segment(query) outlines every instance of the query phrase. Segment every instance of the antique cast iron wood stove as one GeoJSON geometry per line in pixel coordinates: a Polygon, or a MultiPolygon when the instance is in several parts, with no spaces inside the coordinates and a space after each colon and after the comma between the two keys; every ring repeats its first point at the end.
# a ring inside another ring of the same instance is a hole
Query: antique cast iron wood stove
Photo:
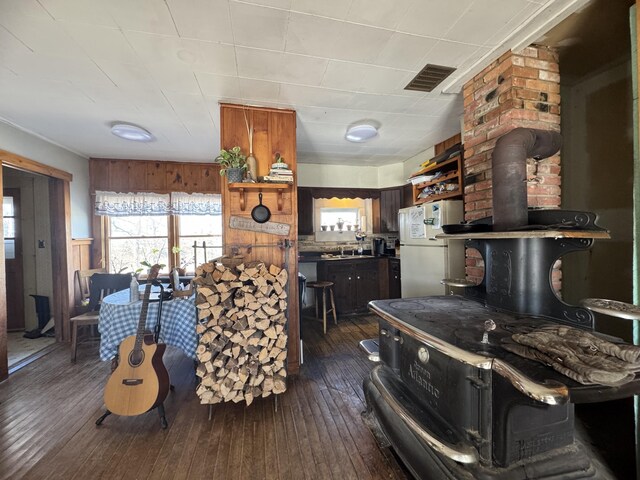
{"type": "MultiPolygon", "coordinates": [[[[596,238],[609,238],[608,233],[595,225],[595,215],[584,212],[553,210],[527,210],[525,193],[524,214],[495,207],[493,216],[477,222],[492,225],[494,231],[474,234],[444,235],[448,239],[459,238],[481,253],[486,265],[482,284],[466,287],[463,295],[372,301],[368,307],[379,316],[379,363],[363,383],[368,406],[365,417],[378,433],[392,445],[414,475],[426,479],[569,479],[604,478],[574,435],[574,403],[605,401],[629,396],[640,392],[640,382],[637,378],[621,386],[583,385],[541,363],[521,357],[503,348],[503,342],[516,333],[529,332],[543,325],[564,325],[587,331],[593,331],[594,316],[589,309],[564,304],[554,293],[550,274],[556,260],[569,252],[587,250],[596,238]]],[[[560,147],[557,134],[532,130],[517,129],[506,136],[511,150],[525,161],[527,157],[552,155],[560,147]]],[[[518,164],[515,182],[526,187],[523,170],[518,164]]],[[[465,280],[451,280],[452,285],[467,286],[465,280]]]]}

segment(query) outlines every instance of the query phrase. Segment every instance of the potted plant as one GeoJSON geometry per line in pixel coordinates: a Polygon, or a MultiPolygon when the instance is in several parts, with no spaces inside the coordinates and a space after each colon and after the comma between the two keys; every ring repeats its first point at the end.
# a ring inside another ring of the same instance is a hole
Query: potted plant
{"type": "Polygon", "coordinates": [[[281,156],[279,152],[278,151],[275,155],[275,161],[270,168],[275,169],[288,169],[288,164],[285,163],[284,159],[285,158],[281,156]]]}
{"type": "Polygon", "coordinates": [[[172,246],[172,252],[174,255],[174,263],[178,272],[178,274],[182,276],[186,275],[187,269],[192,263],[193,265],[194,259],[192,255],[190,258],[180,256],[182,251],[183,253],[183,249],[179,246],[172,246]]]}
{"type": "Polygon", "coordinates": [[[215,162],[220,164],[222,167],[220,171],[220,175],[226,175],[229,183],[233,183],[242,182],[244,172],[247,167],[246,160],[246,156],[242,154],[241,149],[238,145],[228,150],[222,149],[218,157],[216,157],[215,162]]]}

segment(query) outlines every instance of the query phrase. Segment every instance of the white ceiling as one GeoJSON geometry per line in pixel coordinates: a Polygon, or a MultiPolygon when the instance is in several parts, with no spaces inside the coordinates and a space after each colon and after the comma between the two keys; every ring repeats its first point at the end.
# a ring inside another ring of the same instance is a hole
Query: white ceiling
{"type": "Polygon", "coordinates": [[[290,108],[297,111],[298,162],[378,166],[402,161],[460,131],[461,85],[504,51],[527,45],[588,0],[256,0],[252,2],[229,0],[0,0],[0,119],[87,157],[201,161],[210,161],[219,151],[219,102],[290,108]],[[427,63],[456,67],[457,71],[432,93],[408,91],[403,88],[427,63]],[[146,145],[113,137],[108,127],[115,121],[136,123],[152,132],[157,140],[146,145]],[[366,119],[379,126],[379,136],[366,144],[352,144],[343,139],[347,126],[366,119]]]}

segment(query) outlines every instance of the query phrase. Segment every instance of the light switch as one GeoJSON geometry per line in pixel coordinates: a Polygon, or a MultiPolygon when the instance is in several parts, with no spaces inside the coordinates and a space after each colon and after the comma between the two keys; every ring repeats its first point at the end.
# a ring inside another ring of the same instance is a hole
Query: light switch
{"type": "Polygon", "coordinates": [[[38,248],[45,248],[45,241],[43,240],[38,240],[38,248]]]}

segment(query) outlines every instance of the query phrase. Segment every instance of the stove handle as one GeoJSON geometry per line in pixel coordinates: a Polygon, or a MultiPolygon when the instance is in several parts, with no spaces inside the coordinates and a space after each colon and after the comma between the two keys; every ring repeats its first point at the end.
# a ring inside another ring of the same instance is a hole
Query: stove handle
{"type": "Polygon", "coordinates": [[[551,380],[547,380],[544,384],[537,383],[500,359],[495,359],[492,364],[492,370],[506,379],[519,391],[529,397],[540,402],[550,405],[565,405],[569,400],[569,391],[567,386],[559,382],[551,380]]]}
{"type": "Polygon", "coordinates": [[[459,444],[453,445],[441,440],[414,419],[410,412],[391,394],[380,378],[379,373],[382,366],[377,366],[371,372],[371,380],[378,390],[380,394],[387,404],[405,423],[413,433],[435,450],[448,458],[461,463],[472,464],[478,462],[478,453],[474,448],[468,445],[459,444]]]}

